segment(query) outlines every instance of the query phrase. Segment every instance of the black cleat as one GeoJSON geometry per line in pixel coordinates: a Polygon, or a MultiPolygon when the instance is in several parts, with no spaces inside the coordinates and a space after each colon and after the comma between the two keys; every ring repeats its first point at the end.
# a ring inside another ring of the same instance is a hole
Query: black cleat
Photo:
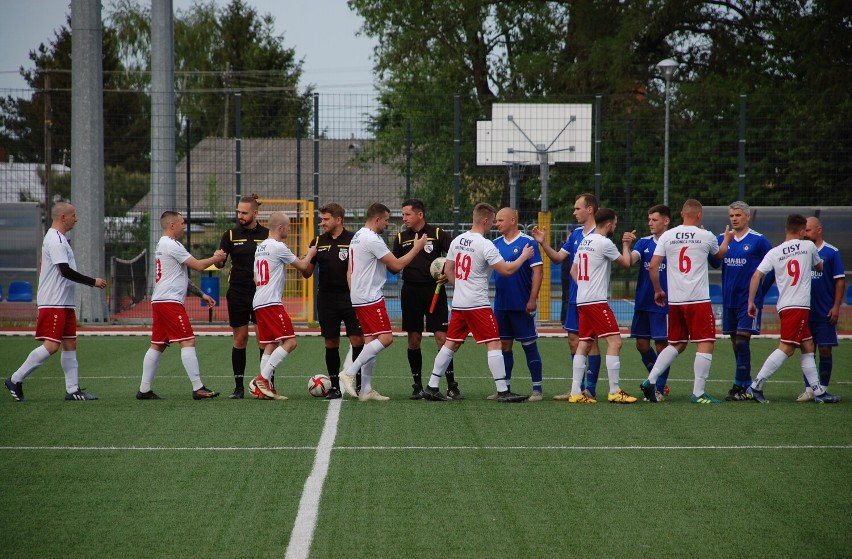
{"type": "Polygon", "coordinates": [[[323,397],[327,400],[331,400],[338,399],[342,397],[342,394],[339,388],[336,388],[332,387],[327,393],[325,397],[323,397]]]}
{"type": "Polygon", "coordinates": [[[151,390],[144,392],[138,391],[136,395],[136,400],[151,400],[162,399],[158,395],[151,390]]]}
{"type": "Polygon", "coordinates": [[[441,393],[439,389],[426,386],[421,393],[421,398],[432,401],[446,401],[450,399],[447,396],[441,393]]]}
{"type": "Polygon", "coordinates": [[[452,383],[454,384],[449,387],[448,388],[446,396],[451,400],[464,400],[464,396],[461,392],[457,383],[452,383]]]}
{"type": "Polygon", "coordinates": [[[737,385],[733,385],[728,394],[725,398],[726,401],[744,401],[750,399],[747,394],[747,387],[737,385]]]}
{"type": "Polygon", "coordinates": [[[412,384],[412,394],[410,397],[411,400],[419,400],[424,398],[423,391],[423,387],[419,384],[412,384]]]}
{"type": "Polygon", "coordinates": [[[503,392],[498,392],[496,400],[502,403],[517,403],[526,401],[529,397],[529,395],[519,395],[507,390],[503,392]]]}
{"type": "Polygon", "coordinates": [[[243,399],[244,397],[244,387],[240,386],[239,387],[235,387],[234,391],[229,395],[229,399],[243,399]]]}
{"type": "Polygon", "coordinates": [[[658,402],[657,393],[654,385],[651,384],[649,380],[645,379],[640,385],[640,388],[646,400],[646,401],[654,403],[658,402]]]}
{"type": "Polygon", "coordinates": [[[68,393],[64,396],[66,401],[87,401],[98,400],[97,396],[87,393],[79,389],[72,393],[68,393]]]}
{"type": "Polygon", "coordinates": [[[200,388],[192,392],[192,398],[196,400],[216,398],[220,393],[210,390],[205,385],[200,388]]]}
{"type": "Polygon", "coordinates": [[[19,402],[24,401],[24,396],[21,382],[15,383],[11,381],[11,377],[3,380],[6,387],[14,399],[19,402]]]}

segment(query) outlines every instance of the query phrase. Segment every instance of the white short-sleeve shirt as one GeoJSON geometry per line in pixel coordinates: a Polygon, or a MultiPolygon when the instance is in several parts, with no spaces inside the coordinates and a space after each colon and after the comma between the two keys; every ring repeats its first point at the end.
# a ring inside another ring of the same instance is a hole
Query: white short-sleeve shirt
{"type": "Polygon", "coordinates": [[[447,259],[454,262],[455,274],[455,279],[452,303],[452,309],[466,310],[490,307],[489,288],[489,276],[493,265],[504,260],[494,243],[484,238],[481,234],[468,231],[453,239],[447,255],[447,259]]]}
{"type": "Polygon", "coordinates": [[[44,238],[43,242],[37,299],[37,305],[41,308],[75,308],[75,282],[69,280],[62,276],[58,268],[59,264],[67,263],[71,269],[76,270],[76,264],[70,244],[66,236],[54,228],[50,228],[44,238]]]}
{"type": "Polygon", "coordinates": [[[254,265],[254,279],[256,288],[253,300],[253,308],[257,309],[266,306],[282,304],[282,297],[286,275],[286,266],[295,261],[296,257],[284,242],[268,238],[256,247],[254,265]]]}
{"type": "Polygon", "coordinates": [[[620,253],[611,239],[597,233],[591,233],[580,242],[574,262],[577,267],[577,283],[578,287],[576,304],[578,306],[608,301],[610,282],[611,262],[619,257],[620,253]]]}
{"type": "Polygon", "coordinates": [[[383,299],[383,288],[386,281],[387,268],[381,260],[390,251],[382,238],[366,226],[357,231],[350,242],[349,252],[350,256],[349,263],[351,276],[350,297],[353,306],[362,306],[375,303],[383,299]]]}
{"type": "Polygon", "coordinates": [[[659,238],[654,254],[666,257],[667,286],[668,290],[667,296],[669,305],[682,305],[709,301],[708,256],[717,254],[719,250],[718,240],[711,232],[696,226],[682,225],[664,232],[659,238]]]}
{"type": "Polygon", "coordinates": [[[152,303],[163,302],[176,302],[184,305],[188,284],[187,266],[184,264],[191,256],[180,242],[168,236],[164,236],[158,241],[155,252],[155,284],[152,296],[152,303]]]}
{"type": "Polygon", "coordinates": [[[806,240],[791,240],[785,242],[769,251],[756,269],[764,274],[774,271],[775,279],[779,292],[778,300],[776,306],[778,311],[788,308],[810,309],[812,268],[822,261],[816,247],[812,241],[806,240]]]}

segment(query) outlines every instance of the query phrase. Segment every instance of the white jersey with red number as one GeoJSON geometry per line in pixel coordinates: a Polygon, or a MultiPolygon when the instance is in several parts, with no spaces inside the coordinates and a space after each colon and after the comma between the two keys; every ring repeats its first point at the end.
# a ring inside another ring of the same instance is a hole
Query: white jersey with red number
{"type": "Polygon", "coordinates": [[[351,275],[350,298],[353,306],[362,306],[372,304],[383,298],[383,288],[386,281],[387,270],[385,264],[379,260],[390,252],[384,240],[377,234],[366,226],[357,231],[350,242],[349,252],[350,256],[349,263],[351,275]]]}
{"type": "Polygon", "coordinates": [[[719,244],[715,235],[709,231],[692,225],[682,225],[664,232],[659,238],[654,254],[666,257],[667,286],[668,290],[667,296],[669,305],[680,305],[709,301],[708,256],[718,254],[719,244]]]}
{"type": "Polygon", "coordinates": [[[257,309],[265,306],[282,304],[282,297],[286,273],[286,266],[297,259],[290,249],[283,242],[268,238],[256,247],[254,265],[254,279],[256,288],[253,300],[253,308],[257,309]]]}
{"type": "Polygon", "coordinates": [[[583,238],[580,243],[574,261],[577,266],[577,284],[578,288],[576,302],[577,306],[606,302],[609,294],[610,282],[611,262],[617,259],[621,254],[611,239],[597,233],[593,233],[583,238]]]}
{"type": "Polygon", "coordinates": [[[162,236],[157,245],[155,252],[155,284],[152,296],[152,302],[176,302],[184,305],[188,284],[187,266],[184,264],[191,256],[180,242],[168,236],[162,236]]]}
{"type": "Polygon", "coordinates": [[[37,304],[39,308],[75,308],[75,282],[62,277],[58,264],[67,263],[71,269],[76,270],[76,264],[70,244],[66,236],[54,228],[50,228],[44,238],[41,259],[41,266],[37,296],[37,304]]]}
{"type": "Polygon", "coordinates": [[[455,272],[455,279],[452,303],[452,309],[467,310],[490,307],[489,290],[489,276],[493,265],[504,260],[494,243],[485,238],[481,234],[468,231],[453,239],[446,258],[454,262],[455,272]]]}
{"type": "Polygon", "coordinates": [[[775,279],[779,292],[777,307],[778,311],[788,308],[810,309],[812,268],[822,261],[814,243],[808,240],[789,240],[770,250],[756,269],[765,275],[774,270],[775,279]]]}

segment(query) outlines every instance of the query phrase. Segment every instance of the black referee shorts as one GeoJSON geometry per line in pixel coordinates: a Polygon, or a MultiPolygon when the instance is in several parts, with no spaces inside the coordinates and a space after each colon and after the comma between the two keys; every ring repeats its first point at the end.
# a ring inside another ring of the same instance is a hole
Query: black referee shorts
{"type": "Polygon", "coordinates": [[[435,284],[427,283],[412,283],[404,282],[400,294],[400,298],[402,313],[402,329],[407,332],[424,332],[424,318],[425,320],[425,330],[429,332],[447,332],[448,318],[447,297],[445,288],[441,288],[434,313],[430,314],[429,310],[435,289],[435,284]]]}
{"type": "Polygon", "coordinates": [[[256,321],[253,309],[254,290],[229,288],[226,294],[226,298],[228,305],[229,323],[232,328],[247,326],[250,322],[256,324],[256,321]]]}
{"type": "Polygon", "coordinates": [[[322,337],[326,339],[335,339],[340,337],[340,323],[344,322],[347,336],[362,336],[362,329],[352,306],[349,293],[317,293],[317,311],[322,337]]]}

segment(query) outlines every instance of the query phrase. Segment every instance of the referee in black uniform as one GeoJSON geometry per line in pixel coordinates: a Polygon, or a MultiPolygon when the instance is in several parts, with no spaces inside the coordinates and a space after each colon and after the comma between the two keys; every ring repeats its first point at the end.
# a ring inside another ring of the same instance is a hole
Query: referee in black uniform
{"type": "MultiPolygon", "coordinates": [[[[437,283],[430,273],[430,264],[439,256],[446,256],[452,238],[442,229],[426,222],[424,203],[418,199],[410,199],[403,202],[402,209],[402,218],[406,228],[395,237],[392,254],[398,259],[411,250],[415,236],[427,235],[426,245],[402,271],[402,287],[400,297],[402,313],[402,327],[408,334],[408,359],[413,380],[411,399],[422,399],[422,359],[421,344],[425,318],[426,330],[433,333],[439,349],[445,344],[448,324],[448,311],[446,290],[444,286],[440,288],[439,297],[434,313],[429,314],[429,310],[437,283]]],[[[448,383],[447,395],[450,399],[459,400],[464,398],[454,377],[453,362],[451,361],[445,375],[448,383]]]]}
{"type": "MultiPolygon", "coordinates": [[[[326,397],[328,400],[341,398],[339,379],[341,364],[339,351],[341,322],[345,323],[346,333],[352,347],[353,359],[357,359],[364,345],[362,331],[351,303],[349,287],[347,281],[347,270],[349,262],[349,244],[355,233],[344,229],[343,222],[345,211],[343,207],[335,203],[329,203],[319,208],[320,224],[324,233],[312,240],[309,246],[317,246],[317,253],[306,269],[302,272],[302,276],[309,279],[318,265],[318,289],[316,297],[317,312],[322,336],[325,343],[325,358],[328,375],[332,382],[332,388],[326,397]]],[[[356,376],[356,387],[360,388],[360,371],[356,376]]]]}
{"type": "MultiPolygon", "coordinates": [[[[255,322],[252,302],[255,291],[255,286],[253,274],[256,246],[268,238],[269,230],[257,222],[259,204],[257,194],[253,193],[249,196],[242,196],[237,205],[237,226],[225,232],[220,242],[219,248],[225,251],[231,259],[231,267],[228,277],[229,285],[226,296],[228,305],[229,323],[233,330],[232,365],[235,383],[234,391],[229,397],[233,399],[241,399],[244,395],[244,377],[246,365],[246,352],[249,330],[249,322],[255,322]]],[[[218,267],[224,267],[224,260],[218,267]]]]}

